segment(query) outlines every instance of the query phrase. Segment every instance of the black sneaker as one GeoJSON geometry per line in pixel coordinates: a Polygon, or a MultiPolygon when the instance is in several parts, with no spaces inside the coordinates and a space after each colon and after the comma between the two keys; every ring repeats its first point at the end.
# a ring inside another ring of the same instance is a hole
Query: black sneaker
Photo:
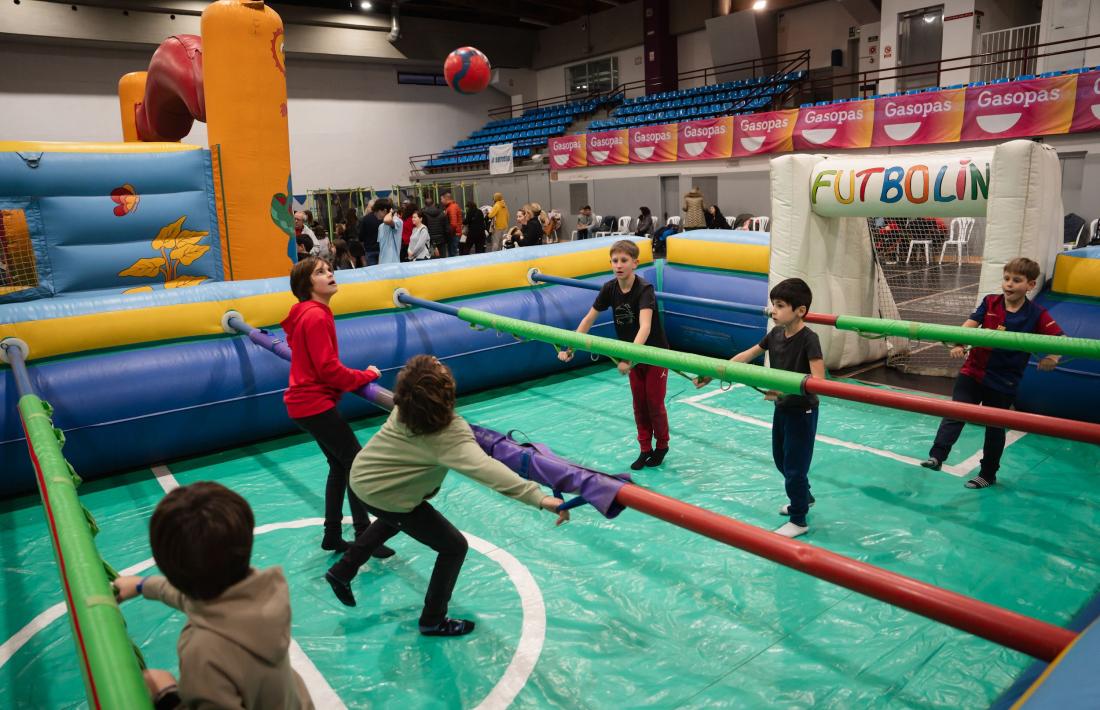
{"type": "Polygon", "coordinates": [[[930,457],[924,461],[920,463],[921,466],[929,469],[939,471],[942,466],[942,462],[934,457],[930,457]]]}
{"type": "Polygon", "coordinates": [[[475,622],[469,620],[446,618],[443,622],[430,626],[420,625],[419,630],[422,635],[431,636],[459,636],[471,633],[475,627],[475,622]]]}
{"type": "Polygon", "coordinates": [[[325,534],[322,541],[321,546],[322,550],[343,553],[349,548],[350,544],[341,537],[339,532],[332,534],[325,534]]]}
{"type": "Polygon", "coordinates": [[[349,582],[344,581],[338,577],[330,570],[325,573],[325,579],[329,584],[338,600],[345,605],[351,607],[356,606],[356,601],[349,582]]]}
{"type": "Polygon", "coordinates": [[[641,470],[646,464],[652,452],[641,452],[638,457],[629,467],[633,470],[641,470]]]}
{"type": "Polygon", "coordinates": [[[655,467],[661,465],[669,450],[666,446],[666,448],[655,448],[647,457],[644,465],[648,467],[655,467]]]}

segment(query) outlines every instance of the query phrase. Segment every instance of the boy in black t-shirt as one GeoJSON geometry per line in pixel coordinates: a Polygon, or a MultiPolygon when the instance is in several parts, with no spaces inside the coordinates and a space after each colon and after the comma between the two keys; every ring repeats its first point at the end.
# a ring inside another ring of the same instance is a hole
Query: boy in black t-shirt
{"type": "MultiPolygon", "coordinates": [[[[576,329],[580,333],[588,333],[600,311],[612,308],[617,338],[624,341],[664,348],[669,347],[659,318],[656,314],[656,298],[653,286],[634,273],[638,265],[639,249],[633,241],[619,240],[610,247],[610,259],[615,278],[604,284],[589,311],[576,329]]],[[[620,374],[629,374],[638,441],[642,452],[631,465],[632,470],[661,465],[668,451],[669,431],[665,400],[667,381],[667,369],[639,363],[632,365],[626,361],[619,361],[618,366],[620,374]]],[[[573,358],[572,348],[559,352],[559,359],[566,363],[573,358]]]]}
{"type": "MultiPolygon", "coordinates": [[[[806,516],[809,508],[815,501],[810,492],[808,471],[812,457],[818,418],[818,398],[814,395],[786,395],[770,390],[764,396],[776,402],[772,428],[773,458],[778,469],[784,476],[789,504],[779,507],[780,515],[790,515],[790,521],[774,531],[787,537],[796,537],[808,532],[806,516]]],[[[826,375],[819,337],[805,325],[803,319],[812,301],[812,291],[802,279],[793,278],[782,281],[771,290],[769,297],[772,303],[772,318],[777,324],[759,343],[731,358],[733,362],[749,363],[768,351],[772,368],[804,373],[823,379],[826,375]]],[[[700,388],[712,380],[708,377],[696,378],[696,386],[700,388]]]]}

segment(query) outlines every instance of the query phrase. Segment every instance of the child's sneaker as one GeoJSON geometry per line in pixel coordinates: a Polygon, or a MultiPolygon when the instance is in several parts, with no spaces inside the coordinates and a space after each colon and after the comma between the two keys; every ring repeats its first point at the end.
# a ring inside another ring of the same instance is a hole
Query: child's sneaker
{"type": "Polygon", "coordinates": [[[980,475],[964,483],[965,488],[970,489],[981,489],[990,487],[996,484],[996,479],[990,480],[985,478],[981,475],[980,475]]]}
{"type": "Polygon", "coordinates": [[[929,469],[939,471],[942,466],[942,462],[934,457],[930,457],[924,461],[920,463],[921,466],[929,469]]]}
{"type": "Polygon", "coordinates": [[[808,526],[802,526],[789,522],[774,531],[776,533],[785,537],[793,538],[800,536],[808,532],[808,526]]]}
{"type": "MultiPolygon", "coordinates": [[[[779,514],[785,516],[789,516],[790,514],[789,510],[790,506],[789,504],[783,504],[779,509],[779,514]]],[[[816,501],[814,497],[811,494],[809,503],[809,507],[813,507],[816,501]]]]}
{"type": "Polygon", "coordinates": [[[629,467],[633,470],[640,470],[644,467],[651,456],[652,452],[641,452],[638,457],[629,467]]]}
{"type": "Polygon", "coordinates": [[[669,450],[667,447],[665,448],[655,448],[646,459],[645,466],[650,467],[660,466],[669,450]]]}

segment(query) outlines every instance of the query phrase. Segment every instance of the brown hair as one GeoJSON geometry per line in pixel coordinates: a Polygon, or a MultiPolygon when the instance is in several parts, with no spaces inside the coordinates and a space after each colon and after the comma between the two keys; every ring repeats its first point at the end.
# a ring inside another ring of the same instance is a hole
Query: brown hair
{"type": "Polygon", "coordinates": [[[609,254],[613,256],[616,252],[624,253],[634,260],[639,259],[640,251],[638,247],[633,241],[627,240],[618,240],[610,247],[609,254]]]}
{"type": "Polygon", "coordinates": [[[228,588],[244,579],[249,573],[255,521],[252,510],[244,498],[222,485],[214,482],[199,482],[172,490],[157,505],[150,522],[150,543],[156,564],[171,584],[189,597],[199,600],[211,600],[219,596],[228,588]]]}
{"type": "Polygon", "coordinates": [[[456,395],[455,381],[450,370],[432,355],[416,355],[409,359],[398,375],[394,393],[394,402],[398,409],[398,420],[416,435],[436,433],[449,425],[453,418],[456,395]]]}
{"type": "Polygon", "coordinates": [[[1006,263],[1004,267],[1004,273],[1016,274],[1024,276],[1029,281],[1036,281],[1040,274],[1041,270],[1038,263],[1026,257],[1017,257],[1006,263]]]}
{"type": "Polygon", "coordinates": [[[315,256],[308,256],[297,263],[292,269],[290,276],[290,287],[292,292],[300,303],[312,299],[312,274],[318,263],[324,261],[320,258],[315,256]]]}

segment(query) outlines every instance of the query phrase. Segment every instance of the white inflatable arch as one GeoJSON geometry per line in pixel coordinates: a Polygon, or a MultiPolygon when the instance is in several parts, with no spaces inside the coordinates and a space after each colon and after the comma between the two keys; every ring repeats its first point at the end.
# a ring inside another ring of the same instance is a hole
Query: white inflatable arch
{"type": "MultiPolygon", "coordinates": [[[[794,154],[771,160],[771,242],[769,287],[786,278],[799,277],[807,281],[814,293],[812,310],[824,313],[896,318],[896,308],[890,296],[881,297],[875,283],[882,277],[874,260],[867,217],[987,217],[979,294],[999,291],[1004,263],[1020,255],[1035,259],[1043,269],[1037,289],[1049,278],[1062,243],[1063,217],[1060,164],[1056,152],[1047,146],[1024,139],[993,146],[923,154],[861,156],[794,154]]],[[[863,339],[856,333],[817,326],[829,368],[837,369],[884,357],[886,341],[863,339]]]]}

